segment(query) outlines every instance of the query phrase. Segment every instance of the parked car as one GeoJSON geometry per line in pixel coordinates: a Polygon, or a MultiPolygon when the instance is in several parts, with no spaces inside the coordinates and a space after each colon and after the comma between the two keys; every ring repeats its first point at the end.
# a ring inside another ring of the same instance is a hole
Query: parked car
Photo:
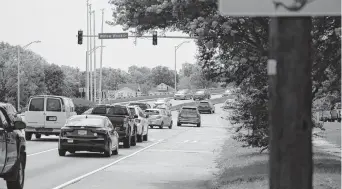
{"type": "Polygon", "coordinates": [[[209,90],[204,89],[202,90],[198,90],[193,96],[193,100],[202,100],[209,99],[211,98],[211,94],[210,94],[209,90]]]}
{"type": "Polygon", "coordinates": [[[151,105],[149,103],[141,102],[132,102],[127,105],[129,106],[136,106],[137,105],[138,106],[144,111],[147,109],[151,108],[151,105]]]}
{"type": "Polygon", "coordinates": [[[146,115],[144,111],[138,106],[128,106],[128,107],[133,115],[137,116],[139,118],[135,118],[135,126],[137,129],[137,142],[147,141],[148,139],[148,115],[146,115]]]}
{"type": "Polygon", "coordinates": [[[181,100],[192,99],[193,95],[191,91],[192,90],[186,89],[178,91],[177,92],[174,96],[174,100],[181,100]]]}
{"type": "Polygon", "coordinates": [[[235,99],[236,98],[228,98],[224,103],[222,107],[224,109],[231,109],[236,107],[236,103],[237,103],[235,99]]]}
{"type": "Polygon", "coordinates": [[[34,96],[29,99],[28,109],[25,113],[25,119],[27,126],[25,130],[25,134],[26,140],[31,140],[34,133],[37,139],[41,138],[42,133],[47,136],[50,135],[54,135],[58,136],[61,128],[65,125],[67,119],[72,116],[77,115],[73,101],[69,98],[61,96],[47,95],[37,95],[39,96],[34,96]]]}
{"type": "Polygon", "coordinates": [[[161,98],[159,99],[158,99],[155,101],[154,106],[153,108],[157,107],[155,106],[163,105],[163,104],[169,107],[172,107],[171,99],[167,98],[161,98]]]}
{"type": "Polygon", "coordinates": [[[161,129],[166,126],[170,129],[172,129],[173,122],[172,119],[172,115],[171,113],[167,113],[165,110],[161,109],[148,109],[144,112],[149,115],[149,124],[150,128],[154,128],[152,127],[157,126],[161,129]]]}
{"type": "Polygon", "coordinates": [[[183,124],[194,124],[198,126],[196,127],[200,127],[201,125],[201,116],[199,112],[197,107],[193,106],[184,106],[186,107],[182,107],[178,114],[177,122],[177,126],[181,126],[183,124]]]}
{"type": "Polygon", "coordinates": [[[92,115],[77,115],[68,119],[64,127],[62,127],[61,132],[59,138],[58,148],[58,152],[60,156],[65,156],[67,151],[71,153],[78,151],[103,152],[106,157],[110,157],[112,154],[117,156],[119,149],[119,135],[115,130],[111,122],[108,118],[104,116],[92,115]]]}
{"type": "Polygon", "coordinates": [[[137,141],[137,130],[134,126],[134,119],[138,117],[131,114],[130,112],[126,106],[118,105],[100,105],[93,108],[91,115],[100,115],[108,117],[117,132],[118,132],[119,136],[119,142],[123,142],[124,147],[126,148],[130,148],[131,146],[135,146],[137,141]]]}
{"type": "Polygon", "coordinates": [[[203,101],[199,101],[201,102],[198,104],[198,109],[200,113],[204,112],[211,113],[209,114],[215,113],[215,107],[212,103],[211,101],[206,101],[207,100],[203,101]]]}
{"type": "Polygon", "coordinates": [[[26,124],[22,121],[18,120],[10,115],[11,114],[6,107],[8,103],[0,103],[0,137],[2,138],[0,148],[0,177],[4,179],[6,182],[8,189],[24,189],[25,171],[27,154],[26,153],[26,142],[24,133],[21,131],[26,128],[26,124]]]}

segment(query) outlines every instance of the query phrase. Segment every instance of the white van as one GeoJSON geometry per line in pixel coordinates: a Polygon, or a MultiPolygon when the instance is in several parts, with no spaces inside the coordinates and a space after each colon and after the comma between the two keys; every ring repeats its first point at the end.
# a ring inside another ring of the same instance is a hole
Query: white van
{"type": "Polygon", "coordinates": [[[25,113],[25,121],[27,125],[25,130],[25,134],[26,140],[31,140],[34,133],[36,138],[41,138],[42,133],[47,136],[54,135],[58,136],[60,132],[61,127],[63,127],[67,119],[72,116],[77,114],[75,111],[75,107],[73,103],[72,99],[65,97],[61,96],[45,95],[36,96],[30,97],[27,109],[25,113]]]}

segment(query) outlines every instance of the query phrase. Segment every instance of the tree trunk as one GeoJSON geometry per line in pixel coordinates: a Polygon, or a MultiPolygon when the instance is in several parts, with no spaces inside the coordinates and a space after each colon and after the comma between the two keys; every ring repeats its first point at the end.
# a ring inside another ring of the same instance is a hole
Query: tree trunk
{"type": "Polygon", "coordinates": [[[312,103],[311,98],[312,86],[311,75],[312,63],[310,59],[311,27],[311,18],[307,17],[280,17],[272,20],[271,29],[271,58],[277,60],[276,74],[270,77],[270,131],[271,135],[270,140],[270,189],[312,189],[313,160],[312,159],[312,116],[311,111],[312,103]]]}

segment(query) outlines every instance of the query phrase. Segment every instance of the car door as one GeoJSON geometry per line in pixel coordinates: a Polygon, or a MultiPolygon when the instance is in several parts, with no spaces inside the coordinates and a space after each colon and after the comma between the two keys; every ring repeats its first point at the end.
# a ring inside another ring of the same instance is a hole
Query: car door
{"type": "Polygon", "coordinates": [[[43,97],[34,97],[30,99],[29,104],[28,110],[25,113],[25,120],[27,124],[28,127],[44,127],[45,125],[45,98],[43,97]]]}
{"type": "MultiPolygon", "coordinates": [[[[7,153],[6,162],[3,171],[7,171],[15,164],[17,157],[17,146],[16,133],[12,131],[10,132],[5,131],[6,149],[7,153]]],[[[5,110],[1,108],[0,109],[0,116],[3,128],[13,127],[12,123],[5,110]]]]}
{"type": "Polygon", "coordinates": [[[46,100],[46,115],[45,124],[46,128],[50,128],[59,129],[64,125],[67,118],[67,113],[66,109],[70,107],[67,107],[67,104],[63,103],[61,98],[55,97],[47,97],[46,100]],[[63,108],[63,104],[64,106],[64,111],[63,108]]]}
{"type": "Polygon", "coordinates": [[[108,130],[112,144],[112,147],[117,145],[117,141],[114,128],[112,124],[109,119],[106,119],[106,126],[108,130]]]}
{"type": "Polygon", "coordinates": [[[2,120],[6,118],[2,115],[1,111],[0,113],[0,173],[1,173],[4,167],[5,166],[7,153],[6,152],[6,133],[5,126],[3,124],[2,120]]]}

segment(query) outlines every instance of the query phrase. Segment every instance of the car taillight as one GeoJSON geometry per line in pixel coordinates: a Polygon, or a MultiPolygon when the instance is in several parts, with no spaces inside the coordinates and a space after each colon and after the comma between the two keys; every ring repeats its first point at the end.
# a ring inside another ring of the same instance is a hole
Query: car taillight
{"type": "Polygon", "coordinates": [[[139,119],[135,119],[136,124],[137,123],[140,123],[142,121],[139,119]]]}

